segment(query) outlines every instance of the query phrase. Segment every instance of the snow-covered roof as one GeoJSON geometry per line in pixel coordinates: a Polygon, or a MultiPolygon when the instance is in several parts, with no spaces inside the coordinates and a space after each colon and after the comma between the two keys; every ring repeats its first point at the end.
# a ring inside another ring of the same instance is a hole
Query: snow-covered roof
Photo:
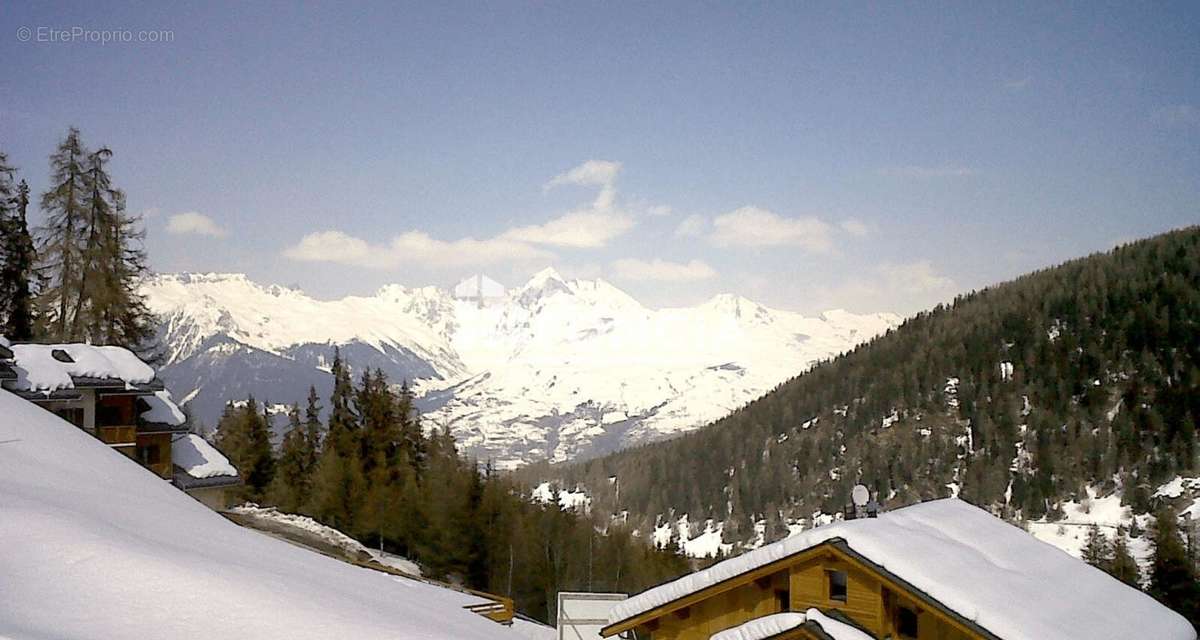
{"type": "Polygon", "coordinates": [[[710,636],[710,640],[766,640],[793,630],[801,626],[818,627],[826,635],[835,640],[874,640],[871,636],[853,626],[827,616],[814,608],[810,608],[805,613],[789,612],[768,615],[753,619],[736,627],[721,631],[710,636]]]}
{"type": "Polygon", "coordinates": [[[1142,593],[980,509],[955,498],[931,501],[882,514],[877,518],[839,522],[809,530],[646,591],[614,606],[610,612],[610,623],[622,621],[724,581],[827,542],[842,541],[853,552],[903,580],[954,613],[1005,640],[1078,639],[1101,637],[1151,637],[1169,640],[1195,640],[1196,634],[1190,624],[1181,616],[1142,593]]]}
{"type": "Polygon", "coordinates": [[[799,627],[807,621],[805,614],[793,612],[787,612],[768,615],[753,619],[738,626],[721,631],[710,636],[710,640],[764,640],[799,627]]]}
{"type": "Polygon", "coordinates": [[[173,464],[192,477],[202,479],[223,476],[237,476],[237,471],[227,458],[200,436],[188,433],[174,440],[171,449],[173,464]]]}
{"type": "Polygon", "coordinates": [[[161,390],[142,398],[150,408],[141,414],[141,418],[148,422],[173,426],[178,426],[184,424],[186,417],[174,402],[169,391],[161,390]]]}
{"type": "Polygon", "coordinates": [[[16,374],[16,380],[9,387],[15,390],[49,393],[57,390],[74,388],[78,379],[121,381],[127,386],[147,385],[156,379],[154,370],[129,350],[114,346],[97,346],[74,343],[70,344],[18,344],[10,346],[13,353],[12,369],[16,374]]]}
{"type": "Polygon", "coordinates": [[[334,638],[427,640],[449,638],[468,640],[521,639],[516,632],[461,607],[462,594],[419,581],[353,566],[236,525],[147,472],[140,465],[68,423],[9,392],[0,390],[0,481],[0,603],[0,637],[29,638],[134,640],[146,637],[147,629],[170,638],[317,639],[334,638]]]}

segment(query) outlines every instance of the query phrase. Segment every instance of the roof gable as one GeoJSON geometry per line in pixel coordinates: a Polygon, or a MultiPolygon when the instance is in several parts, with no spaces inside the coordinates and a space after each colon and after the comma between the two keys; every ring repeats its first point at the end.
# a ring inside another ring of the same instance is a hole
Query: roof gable
{"type": "Polygon", "coordinates": [[[839,538],[846,548],[942,606],[955,615],[1007,640],[1034,640],[1042,638],[1144,637],[1195,640],[1195,632],[1185,619],[1144,594],[976,507],[953,498],[924,503],[886,513],[878,518],[840,522],[810,530],[646,591],[613,607],[609,622],[618,623],[763,567],[777,563],[839,538]]]}

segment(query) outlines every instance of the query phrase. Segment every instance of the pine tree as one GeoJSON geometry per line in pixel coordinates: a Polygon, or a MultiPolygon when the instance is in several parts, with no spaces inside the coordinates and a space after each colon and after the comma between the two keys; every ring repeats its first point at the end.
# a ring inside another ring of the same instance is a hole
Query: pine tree
{"type": "Polygon", "coordinates": [[[340,353],[340,349],[336,348],[331,370],[334,380],[334,385],[330,401],[329,427],[326,437],[326,448],[334,448],[344,460],[348,458],[353,450],[355,460],[360,457],[357,417],[352,408],[354,390],[351,381],[349,370],[340,353]]]}
{"type": "Polygon", "coordinates": [[[1140,588],[1141,574],[1139,566],[1129,550],[1124,527],[1119,527],[1113,542],[1112,561],[1108,570],[1111,575],[1121,581],[1135,588],[1140,588]]]}
{"type": "Polygon", "coordinates": [[[262,501],[274,475],[274,462],[269,433],[269,416],[258,413],[258,402],[250,396],[243,407],[228,405],[218,425],[216,441],[217,447],[226,454],[243,479],[242,496],[245,500],[262,501]]]}
{"type": "Polygon", "coordinates": [[[278,459],[275,466],[275,473],[268,490],[269,501],[285,512],[294,513],[307,501],[311,492],[309,486],[311,469],[308,465],[311,455],[308,449],[308,438],[300,419],[299,407],[295,406],[289,413],[289,429],[283,440],[278,459]]]}
{"type": "Polygon", "coordinates": [[[1082,553],[1082,559],[1089,564],[1102,570],[1109,571],[1113,561],[1112,547],[1098,525],[1092,524],[1089,529],[1082,553]]]}
{"type": "Polygon", "coordinates": [[[37,260],[35,247],[27,225],[27,211],[29,200],[29,186],[23,179],[18,186],[13,212],[3,226],[0,251],[4,261],[0,271],[0,301],[4,301],[3,314],[5,324],[0,329],[10,340],[29,341],[33,339],[35,326],[33,292],[34,271],[37,260]]]}
{"type": "Polygon", "coordinates": [[[48,273],[48,282],[41,294],[45,299],[45,307],[54,315],[48,319],[49,338],[56,341],[70,341],[75,322],[69,313],[77,306],[76,299],[80,296],[82,272],[86,247],[86,210],[87,180],[85,164],[88,154],[82,143],[78,129],[72,127],[51,158],[52,186],[42,195],[41,205],[45,218],[45,226],[39,230],[41,267],[48,273]]]}
{"type": "Polygon", "coordinates": [[[152,317],[137,287],[147,272],[145,254],[139,245],[144,236],[137,219],[126,215],[124,193],[114,187],[106,166],[113,154],[107,147],[92,153],[83,146],[77,129],[72,128],[51,159],[53,186],[42,195],[42,207],[46,215],[46,225],[40,230],[42,266],[49,283],[43,290],[44,304],[53,309],[49,337],[62,341],[82,341],[123,346],[146,353],[153,331],[152,317]]]}
{"type": "Polygon", "coordinates": [[[27,224],[28,186],[23,180],[18,185],[14,185],[15,169],[9,165],[7,155],[0,151],[0,335],[5,335],[9,340],[27,341],[32,339],[33,325],[31,302],[31,283],[35,258],[27,224]]]}
{"type": "Polygon", "coordinates": [[[1153,543],[1153,555],[1149,588],[1150,595],[1195,623],[1200,621],[1200,588],[1194,568],[1190,562],[1177,526],[1175,514],[1168,509],[1158,511],[1155,520],[1153,543]]]}

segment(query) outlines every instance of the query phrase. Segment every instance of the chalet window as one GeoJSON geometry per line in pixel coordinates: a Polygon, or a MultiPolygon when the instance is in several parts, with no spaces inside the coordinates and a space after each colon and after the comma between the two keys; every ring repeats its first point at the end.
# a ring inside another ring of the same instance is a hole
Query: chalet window
{"type": "Polygon", "coordinates": [[[834,601],[843,602],[847,602],[847,573],[844,571],[831,570],[826,572],[827,574],[829,599],[834,601]]]}
{"type": "Polygon", "coordinates": [[[915,611],[909,608],[901,606],[897,608],[896,619],[896,629],[898,634],[904,638],[919,638],[919,616],[915,611]]]}
{"type": "Polygon", "coordinates": [[[160,447],[157,445],[149,445],[138,448],[139,458],[142,464],[149,465],[161,463],[161,458],[160,447]]]}
{"type": "Polygon", "coordinates": [[[782,589],[775,591],[775,597],[778,612],[786,612],[790,610],[790,590],[782,589]]]}
{"type": "Polygon", "coordinates": [[[96,407],[97,415],[96,417],[98,426],[125,426],[121,409],[119,407],[106,405],[99,405],[96,407]]]}
{"type": "Polygon", "coordinates": [[[60,408],[53,411],[56,415],[78,427],[84,427],[84,410],[81,408],[60,408]]]}

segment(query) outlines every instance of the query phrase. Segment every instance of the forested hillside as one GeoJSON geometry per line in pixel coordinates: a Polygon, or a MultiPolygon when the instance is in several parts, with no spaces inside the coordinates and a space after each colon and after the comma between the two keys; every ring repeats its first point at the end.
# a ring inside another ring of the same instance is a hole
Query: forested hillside
{"type": "Polygon", "coordinates": [[[1196,475],[1196,417],[1200,415],[1200,229],[1192,227],[1083,258],[968,295],[907,320],[901,327],[790,381],[711,426],[671,441],[645,446],[576,465],[527,469],[526,480],[554,479],[566,486],[585,485],[597,510],[628,513],[629,521],[646,532],[667,514],[724,522],[727,542],[755,538],[754,523],[764,521],[767,540],[784,536],[787,523],[809,524],[814,512],[836,513],[846,504],[852,485],[862,482],[875,490],[886,509],[959,492],[961,497],[1013,520],[1054,518],[1063,501],[1086,498],[1085,486],[1102,495],[1120,491],[1136,514],[1152,510],[1152,489],[1179,474],[1196,475]]]}

